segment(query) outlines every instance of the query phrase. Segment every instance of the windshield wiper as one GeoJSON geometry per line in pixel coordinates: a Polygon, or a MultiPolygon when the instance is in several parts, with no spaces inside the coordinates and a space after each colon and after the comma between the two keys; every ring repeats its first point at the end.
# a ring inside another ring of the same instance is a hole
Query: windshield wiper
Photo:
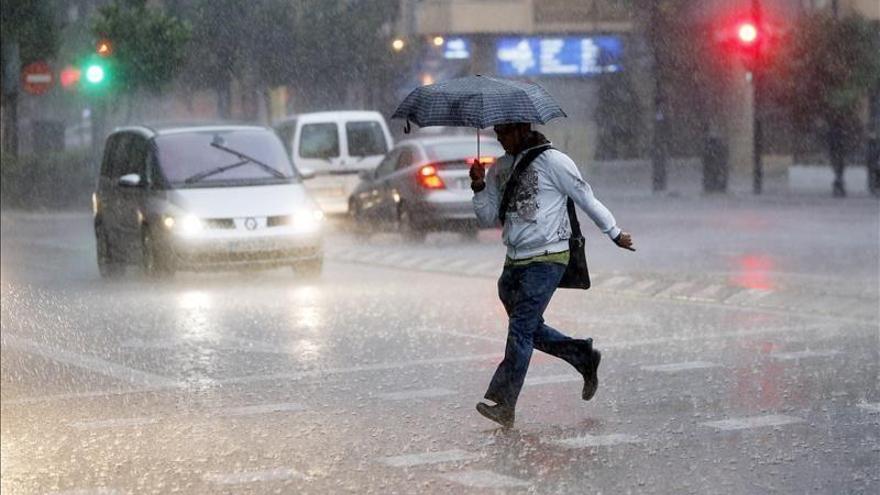
{"type": "Polygon", "coordinates": [[[241,152],[225,146],[216,142],[211,142],[211,146],[236,156],[242,160],[228,165],[221,166],[198,173],[184,180],[184,183],[189,184],[197,182],[206,178],[249,163],[253,163],[278,178],[284,179],[287,178],[283,173],[263,162],[241,152]]]}

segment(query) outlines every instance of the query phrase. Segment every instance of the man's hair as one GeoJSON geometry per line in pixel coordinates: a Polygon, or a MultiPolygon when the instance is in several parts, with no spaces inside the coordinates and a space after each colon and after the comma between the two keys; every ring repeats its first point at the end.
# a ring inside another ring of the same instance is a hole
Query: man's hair
{"type": "Polygon", "coordinates": [[[525,130],[531,130],[531,124],[526,122],[522,123],[508,123],[495,125],[493,130],[502,132],[525,128],[525,130]]]}

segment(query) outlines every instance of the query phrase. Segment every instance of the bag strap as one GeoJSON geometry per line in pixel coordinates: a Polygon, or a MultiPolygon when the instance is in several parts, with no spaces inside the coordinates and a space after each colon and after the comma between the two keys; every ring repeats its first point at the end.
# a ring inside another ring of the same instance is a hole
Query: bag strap
{"type": "Polygon", "coordinates": [[[582,238],[582,234],[576,212],[574,202],[569,196],[567,199],[567,207],[568,215],[570,222],[572,232],[571,234],[571,238],[582,238]]]}
{"type": "Polygon", "coordinates": [[[525,169],[535,158],[548,149],[553,146],[547,144],[532,149],[518,162],[506,184],[499,207],[498,217],[502,225],[504,224],[507,206],[519,185],[519,177],[525,169]]]}

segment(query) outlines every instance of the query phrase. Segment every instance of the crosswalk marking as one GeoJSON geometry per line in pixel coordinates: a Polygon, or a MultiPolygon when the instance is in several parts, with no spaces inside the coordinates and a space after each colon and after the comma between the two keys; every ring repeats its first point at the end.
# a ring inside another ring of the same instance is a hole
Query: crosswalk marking
{"type": "Polygon", "coordinates": [[[85,488],[65,490],[61,491],[47,492],[46,495],[118,495],[123,493],[111,488],[99,487],[101,488],[85,488]]]}
{"type": "Polygon", "coordinates": [[[222,409],[217,414],[221,416],[242,416],[283,412],[293,412],[302,411],[306,409],[302,404],[296,403],[278,403],[274,404],[268,404],[245,406],[241,406],[222,409]]]}
{"type": "Polygon", "coordinates": [[[526,379],[524,385],[527,386],[531,386],[560,383],[573,382],[582,382],[584,378],[576,374],[566,374],[564,375],[552,375],[532,377],[526,379]]]}
{"type": "Polygon", "coordinates": [[[622,444],[638,443],[642,441],[637,436],[625,434],[614,434],[593,436],[593,435],[586,434],[579,436],[570,438],[558,439],[550,441],[550,443],[573,449],[578,449],[602,446],[610,446],[622,444]]]}
{"type": "Polygon", "coordinates": [[[380,460],[383,464],[394,467],[410,467],[422,465],[449,462],[455,462],[476,459],[480,457],[476,454],[457,449],[444,451],[415,454],[409,454],[396,456],[386,457],[380,460]]]}
{"type": "Polygon", "coordinates": [[[224,485],[232,485],[250,483],[264,481],[277,481],[293,479],[306,479],[305,475],[293,469],[287,468],[277,468],[268,470],[228,473],[208,473],[203,476],[203,480],[207,482],[224,485]]]}
{"type": "Polygon", "coordinates": [[[768,289],[759,289],[753,288],[751,289],[747,289],[741,290],[733,294],[724,300],[725,303],[740,304],[747,304],[756,302],[768,296],[774,292],[768,289]]]}
{"type": "Polygon", "coordinates": [[[141,426],[158,423],[160,418],[142,417],[135,417],[133,418],[123,418],[100,420],[71,422],[69,425],[74,428],[82,430],[87,430],[124,427],[141,426]]]}
{"type": "Polygon", "coordinates": [[[695,285],[691,282],[677,282],[655,294],[655,297],[676,297],[680,295],[688,289],[695,285]]]}
{"type": "Polygon", "coordinates": [[[724,291],[725,287],[724,285],[716,284],[710,284],[692,295],[691,298],[696,300],[711,301],[717,301],[720,297],[721,293],[724,291]]]}
{"type": "Polygon", "coordinates": [[[468,487],[479,488],[501,488],[524,487],[531,486],[528,482],[517,478],[496,473],[492,471],[484,470],[470,470],[445,474],[440,477],[468,487]]]}
{"type": "Polygon", "coordinates": [[[695,361],[691,362],[686,362],[643,366],[642,369],[646,371],[652,371],[672,373],[689,370],[704,369],[718,367],[718,364],[702,361],[695,361]]]}
{"type": "Polygon", "coordinates": [[[737,418],[732,418],[724,420],[707,422],[701,423],[702,425],[715,428],[723,431],[747,429],[764,427],[779,426],[803,422],[803,419],[785,415],[765,415],[760,416],[737,418]]]}
{"type": "Polygon", "coordinates": [[[50,347],[7,333],[2,336],[3,346],[9,349],[14,349],[31,354],[40,356],[56,362],[70,365],[101,374],[124,382],[151,387],[160,387],[175,388],[180,387],[179,383],[171,379],[157,375],[137,370],[98,358],[63,349],[50,347]]]}
{"type": "Polygon", "coordinates": [[[377,396],[387,400],[404,400],[428,398],[432,398],[453,395],[457,392],[443,388],[429,388],[431,389],[411,390],[388,393],[381,393],[377,396]]]}
{"type": "Polygon", "coordinates": [[[866,410],[871,413],[880,413],[880,403],[862,403],[864,404],[859,404],[858,407],[866,410]]]}
{"type": "Polygon", "coordinates": [[[792,352],[780,352],[769,354],[772,358],[785,361],[821,357],[828,357],[836,355],[841,352],[837,350],[816,351],[808,350],[792,352]]]}

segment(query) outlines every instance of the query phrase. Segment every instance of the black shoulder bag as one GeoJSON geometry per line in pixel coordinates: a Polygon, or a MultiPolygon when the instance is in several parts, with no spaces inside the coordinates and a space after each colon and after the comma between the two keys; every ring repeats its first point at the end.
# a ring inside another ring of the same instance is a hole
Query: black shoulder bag
{"type": "MultiPolygon", "coordinates": [[[[572,231],[569,241],[569,261],[558,288],[567,288],[588,289],[591,285],[585,251],[585,239],[582,234],[575,210],[574,202],[571,198],[567,198],[567,209],[572,231]]],[[[506,209],[518,186],[520,175],[536,157],[552,146],[546,145],[531,150],[523,157],[512,172],[503,192],[498,215],[502,225],[504,224],[506,209]]]]}

